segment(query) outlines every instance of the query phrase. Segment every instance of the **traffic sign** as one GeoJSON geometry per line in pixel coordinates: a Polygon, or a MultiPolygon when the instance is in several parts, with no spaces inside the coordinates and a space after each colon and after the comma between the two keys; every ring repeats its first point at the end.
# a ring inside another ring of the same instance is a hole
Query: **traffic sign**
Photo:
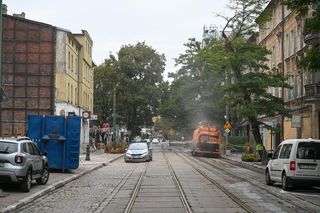
{"type": "Polygon", "coordinates": [[[231,129],[232,127],[232,126],[229,121],[227,121],[224,126],[225,129],[231,129]]]}
{"type": "Polygon", "coordinates": [[[227,128],[225,129],[225,133],[227,133],[227,134],[231,132],[231,130],[227,128]]]}

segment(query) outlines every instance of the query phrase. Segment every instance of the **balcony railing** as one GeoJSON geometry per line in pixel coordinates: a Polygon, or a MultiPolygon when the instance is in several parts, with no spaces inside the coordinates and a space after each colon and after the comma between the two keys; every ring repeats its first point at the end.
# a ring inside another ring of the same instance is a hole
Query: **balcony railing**
{"type": "Polygon", "coordinates": [[[314,17],[310,17],[305,20],[304,33],[304,42],[309,45],[316,46],[320,43],[320,36],[319,21],[317,18],[317,17],[312,16],[314,17]]]}
{"type": "Polygon", "coordinates": [[[309,45],[316,46],[320,43],[320,32],[313,32],[306,34],[304,37],[304,42],[309,45]]]}
{"type": "Polygon", "coordinates": [[[305,85],[305,101],[309,101],[310,102],[320,100],[320,83],[318,82],[319,83],[309,84],[305,85]]]}

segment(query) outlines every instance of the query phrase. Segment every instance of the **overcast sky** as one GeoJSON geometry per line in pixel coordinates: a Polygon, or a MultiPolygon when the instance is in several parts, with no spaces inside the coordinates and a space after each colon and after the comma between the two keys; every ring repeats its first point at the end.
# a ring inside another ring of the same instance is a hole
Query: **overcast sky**
{"type": "Polygon", "coordinates": [[[224,26],[225,22],[222,18],[216,17],[216,13],[230,14],[230,10],[226,6],[230,0],[111,0],[93,0],[89,1],[79,0],[2,0],[8,7],[8,14],[25,12],[28,19],[45,23],[69,30],[73,33],[80,33],[82,29],[87,30],[94,42],[93,51],[93,60],[99,66],[110,53],[116,54],[120,49],[124,45],[145,41],[147,45],[151,47],[161,54],[165,54],[167,61],[166,72],[175,72],[174,62],[173,58],[177,58],[185,49],[183,44],[187,42],[189,38],[195,38],[201,40],[204,25],[208,26],[213,25],[220,27],[224,26]]]}

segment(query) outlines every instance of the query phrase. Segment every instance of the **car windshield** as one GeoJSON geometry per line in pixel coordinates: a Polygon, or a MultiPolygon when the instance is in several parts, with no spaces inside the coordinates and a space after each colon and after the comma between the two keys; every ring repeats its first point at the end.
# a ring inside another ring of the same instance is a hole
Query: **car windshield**
{"type": "Polygon", "coordinates": [[[320,159],[320,143],[312,142],[301,142],[303,143],[299,143],[298,147],[297,156],[298,159],[320,159]]]}
{"type": "Polygon", "coordinates": [[[147,149],[147,144],[145,143],[133,143],[132,145],[131,143],[128,149],[129,150],[142,150],[147,149]]]}
{"type": "Polygon", "coordinates": [[[18,144],[9,142],[6,142],[0,141],[0,155],[1,153],[4,154],[10,154],[16,152],[17,152],[18,148],[18,144]]]}

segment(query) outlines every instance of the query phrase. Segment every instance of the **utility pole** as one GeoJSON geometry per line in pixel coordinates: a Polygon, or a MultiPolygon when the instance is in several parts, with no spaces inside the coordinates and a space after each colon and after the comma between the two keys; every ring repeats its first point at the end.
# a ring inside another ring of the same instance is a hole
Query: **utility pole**
{"type": "Polygon", "coordinates": [[[116,135],[116,85],[113,89],[113,146],[114,144],[115,139],[116,135]]]}
{"type": "MultiPolygon", "coordinates": [[[[230,152],[228,148],[229,144],[229,131],[228,127],[224,130],[226,130],[225,135],[226,133],[226,140],[225,147],[226,145],[225,150],[225,154],[228,155],[230,154],[230,152]]],[[[229,121],[230,119],[230,115],[229,117],[230,112],[229,112],[230,110],[227,102],[226,105],[226,113],[225,117],[226,121],[226,125],[228,123],[229,125],[230,121],[229,121]]],[[[229,80],[228,73],[229,72],[225,71],[226,75],[225,82],[226,80],[226,86],[230,85],[229,84],[229,80]]],[[[226,95],[228,95],[227,93],[226,95]]]]}

